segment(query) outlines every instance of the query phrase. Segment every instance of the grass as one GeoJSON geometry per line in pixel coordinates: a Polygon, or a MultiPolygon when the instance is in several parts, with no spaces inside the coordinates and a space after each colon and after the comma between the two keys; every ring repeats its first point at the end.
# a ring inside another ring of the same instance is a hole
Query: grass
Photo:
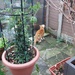
{"type": "Polygon", "coordinates": [[[5,74],[1,69],[4,67],[0,65],[0,75],[5,75],[5,74]]]}
{"type": "Polygon", "coordinates": [[[0,75],[5,75],[5,73],[0,70],[0,75]]]}

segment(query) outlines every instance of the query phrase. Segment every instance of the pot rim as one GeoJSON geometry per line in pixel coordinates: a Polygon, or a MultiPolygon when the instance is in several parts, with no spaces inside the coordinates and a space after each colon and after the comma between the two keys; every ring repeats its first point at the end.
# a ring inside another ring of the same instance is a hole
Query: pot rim
{"type": "Polygon", "coordinates": [[[24,67],[24,68],[27,67],[29,67],[32,63],[34,66],[35,62],[39,59],[40,54],[38,49],[34,46],[34,50],[36,51],[36,56],[30,61],[26,63],[22,64],[13,64],[9,62],[5,59],[6,51],[3,52],[2,56],[2,60],[3,64],[4,64],[8,67],[17,69],[18,68],[19,69],[20,67],[20,69],[24,67]]]}

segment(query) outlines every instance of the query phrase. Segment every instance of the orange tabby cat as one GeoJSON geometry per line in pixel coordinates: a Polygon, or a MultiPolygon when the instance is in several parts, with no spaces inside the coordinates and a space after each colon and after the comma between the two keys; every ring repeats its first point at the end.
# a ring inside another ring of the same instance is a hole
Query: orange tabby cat
{"type": "Polygon", "coordinates": [[[45,25],[40,25],[40,28],[36,33],[34,37],[34,44],[35,46],[36,42],[42,41],[41,40],[44,35],[44,29],[45,25]]]}

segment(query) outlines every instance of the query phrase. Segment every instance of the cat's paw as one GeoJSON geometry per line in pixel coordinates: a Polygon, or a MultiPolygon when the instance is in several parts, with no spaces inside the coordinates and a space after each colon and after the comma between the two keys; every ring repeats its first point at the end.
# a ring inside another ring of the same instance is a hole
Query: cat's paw
{"type": "Polygon", "coordinates": [[[37,41],[40,43],[42,40],[37,41]]]}
{"type": "Polygon", "coordinates": [[[44,40],[46,38],[42,37],[41,40],[44,40]]]}

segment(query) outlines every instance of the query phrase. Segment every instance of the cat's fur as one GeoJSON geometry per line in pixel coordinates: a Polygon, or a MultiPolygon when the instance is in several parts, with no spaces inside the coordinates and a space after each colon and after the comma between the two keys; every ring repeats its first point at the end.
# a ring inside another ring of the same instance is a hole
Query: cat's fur
{"type": "Polygon", "coordinates": [[[45,25],[43,24],[44,25],[40,25],[40,28],[36,33],[34,37],[34,44],[35,46],[37,41],[38,43],[41,39],[42,38],[43,38],[45,30],[44,29],[45,25]]]}

